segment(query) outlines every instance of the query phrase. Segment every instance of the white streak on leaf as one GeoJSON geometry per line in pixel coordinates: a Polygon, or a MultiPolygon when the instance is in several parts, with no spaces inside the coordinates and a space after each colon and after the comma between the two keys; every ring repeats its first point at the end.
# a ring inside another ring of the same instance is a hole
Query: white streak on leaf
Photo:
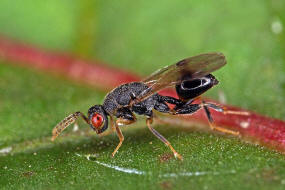
{"type": "MultiPolygon", "coordinates": [[[[90,155],[87,155],[83,156],[77,153],[75,153],[77,156],[82,157],[86,157],[87,160],[92,161],[102,166],[113,169],[117,171],[130,174],[141,175],[152,175],[152,173],[132,168],[125,168],[118,166],[113,165],[101,162],[96,160],[92,160],[90,159],[90,155]]],[[[175,177],[175,178],[180,176],[189,177],[194,176],[213,175],[229,174],[233,174],[237,172],[234,170],[230,170],[232,171],[220,173],[218,172],[212,172],[204,171],[198,172],[200,171],[194,172],[187,172],[169,173],[165,173],[158,176],[160,177],[175,177]]]]}
{"type": "Polygon", "coordinates": [[[121,172],[140,175],[145,175],[146,173],[147,172],[136,170],[138,169],[126,168],[121,167],[108,164],[97,161],[93,161],[100,165],[105,166],[105,167],[114,169],[121,172]]]}

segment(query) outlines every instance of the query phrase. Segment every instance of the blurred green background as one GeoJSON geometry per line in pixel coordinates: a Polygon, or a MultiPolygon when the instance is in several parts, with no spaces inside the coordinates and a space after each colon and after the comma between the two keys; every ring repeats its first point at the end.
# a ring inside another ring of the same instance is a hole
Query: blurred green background
{"type": "MultiPolygon", "coordinates": [[[[183,58],[207,52],[220,51],[226,55],[229,64],[214,74],[220,81],[219,86],[210,91],[205,95],[218,100],[220,94],[224,94],[228,103],[279,119],[285,119],[285,66],[284,62],[285,40],[284,26],[285,14],[285,2],[280,0],[229,1],[225,0],[213,1],[143,1],[57,0],[36,1],[28,0],[0,0],[0,34],[58,52],[68,52],[81,57],[103,61],[115,67],[120,67],[143,76],[147,75],[162,67],[173,63],[183,58]]],[[[0,188],[7,189],[132,189],[278,189],[284,189],[285,181],[284,156],[262,147],[244,143],[238,139],[199,132],[191,132],[174,127],[159,126],[158,129],[186,159],[182,163],[174,159],[162,162],[160,156],[170,151],[145,128],[124,131],[126,140],[115,158],[111,159],[110,154],[119,141],[115,135],[103,138],[73,135],[63,137],[54,143],[48,142],[53,126],[68,114],[78,110],[85,112],[92,105],[102,102],[105,93],[94,89],[29,69],[9,65],[8,61],[0,60],[0,148],[13,147],[12,155],[0,154],[0,188]],[[75,153],[84,154],[96,153],[100,162],[127,168],[134,168],[148,172],[143,176],[123,173],[97,164],[82,157],[78,157],[75,153]],[[194,176],[162,177],[168,173],[196,172],[208,172],[208,175],[194,176]]],[[[80,129],[89,128],[81,122],[80,129]]],[[[73,134],[69,128],[65,133],[73,134]]]]}

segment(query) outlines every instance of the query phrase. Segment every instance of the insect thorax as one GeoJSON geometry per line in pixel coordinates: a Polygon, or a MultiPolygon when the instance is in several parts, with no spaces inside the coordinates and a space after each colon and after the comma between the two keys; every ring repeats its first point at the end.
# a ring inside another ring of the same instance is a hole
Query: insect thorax
{"type": "Polygon", "coordinates": [[[148,88],[144,83],[140,82],[131,82],[133,83],[129,83],[123,84],[114,89],[106,95],[103,105],[104,108],[107,113],[113,115],[118,108],[129,105],[129,103],[133,97],[137,97],[142,91],[148,88]]]}

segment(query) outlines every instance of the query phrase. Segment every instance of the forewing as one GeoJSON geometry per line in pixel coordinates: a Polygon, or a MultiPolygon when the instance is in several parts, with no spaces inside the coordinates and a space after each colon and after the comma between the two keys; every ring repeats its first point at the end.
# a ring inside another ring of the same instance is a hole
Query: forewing
{"type": "Polygon", "coordinates": [[[225,65],[226,61],[225,56],[221,53],[206,53],[208,54],[203,54],[185,59],[180,61],[175,64],[165,67],[157,71],[142,81],[150,87],[143,92],[138,98],[143,99],[162,89],[172,86],[181,82],[182,78],[186,76],[192,79],[199,78],[209,74],[214,71],[225,65]]]}

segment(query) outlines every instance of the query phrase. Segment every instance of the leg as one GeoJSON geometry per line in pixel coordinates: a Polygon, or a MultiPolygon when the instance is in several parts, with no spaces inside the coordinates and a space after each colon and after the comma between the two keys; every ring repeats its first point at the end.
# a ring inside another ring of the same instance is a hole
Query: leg
{"type": "Polygon", "coordinates": [[[181,101],[183,100],[178,99],[168,96],[164,96],[158,95],[158,97],[155,105],[154,108],[156,110],[163,113],[176,114],[183,114],[191,112],[191,113],[196,111],[196,109],[200,109],[200,108],[199,104],[192,104],[192,103],[195,99],[188,100],[187,102],[181,101]],[[167,103],[175,105],[176,106],[172,109],[169,107],[167,103]],[[186,113],[183,113],[184,112],[186,113]]]}
{"type": "Polygon", "coordinates": [[[250,115],[250,113],[245,111],[239,111],[229,110],[225,107],[221,107],[215,104],[211,103],[207,103],[203,101],[201,102],[206,106],[211,108],[219,112],[222,112],[224,114],[230,114],[245,115],[250,115]]]}
{"type": "Polygon", "coordinates": [[[180,99],[177,99],[173,97],[167,96],[163,96],[159,95],[159,102],[164,103],[166,102],[167,103],[175,105],[175,108],[173,109],[178,109],[182,107],[187,104],[192,104],[193,101],[201,97],[191,99],[187,101],[184,101],[180,99]]]}
{"type": "Polygon", "coordinates": [[[184,104],[184,105],[178,108],[175,107],[174,109],[169,112],[174,115],[181,114],[192,114],[199,110],[200,108],[201,110],[201,105],[199,104],[184,104]]]}
{"type": "Polygon", "coordinates": [[[124,140],[124,137],[119,127],[118,126],[117,122],[116,121],[115,127],[118,137],[120,141],[116,148],[115,149],[112,154],[112,157],[114,157],[116,153],[122,144],[124,140]]]}
{"type": "Polygon", "coordinates": [[[166,145],[170,148],[173,153],[176,159],[177,158],[181,160],[183,160],[183,158],[180,154],[176,152],[174,148],[171,146],[170,142],[159,133],[154,129],[151,126],[153,120],[151,119],[153,118],[147,118],[146,121],[148,127],[151,132],[166,145]]]}
{"type": "MultiPolygon", "coordinates": [[[[238,136],[239,134],[239,132],[234,131],[220,127],[219,127],[215,125],[212,117],[208,107],[204,102],[203,100],[202,105],[204,109],[209,122],[209,125],[212,130],[216,130],[221,132],[230,134],[238,136]]],[[[218,109],[219,110],[215,109],[216,111],[220,110],[219,107],[217,107],[218,109]]],[[[222,110],[221,112],[223,112],[222,110]]]]}
{"type": "Polygon", "coordinates": [[[119,125],[127,125],[132,123],[136,120],[127,120],[123,118],[118,118],[115,123],[115,129],[117,134],[120,141],[116,148],[115,149],[112,154],[112,157],[114,157],[117,151],[118,151],[122,144],[124,140],[124,137],[122,133],[120,127],[119,129],[119,125]]]}
{"type": "Polygon", "coordinates": [[[89,124],[88,118],[82,113],[80,112],[76,112],[72,114],[66,117],[66,118],[56,125],[52,131],[52,136],[51,140],[54,141],[57,136],[66,128],[73,123],[81,116],[86,123],[89,124]]]}
{"type": "Polygon", "coordinates": [[[131,123],[136,121],[136,118],[133,113],[130,109],[126,107],[122,107],[122,108],[117,109],[115,116],[120,119],[121,122],[122,120],[122,124],[120,123],[117,124],[119,125],[128,125],[129,122],[131,122],[131,123]],[[126,121],[123,121],[124,120],[126,121]]]}
{"type": "Polygon", "coordinates": [[[218,105],[211,103],[206,103],[203,101],[202,100],[202,105],[206,113],[211,129],[219,131],[226,133],[228,133],[234,135],[239,135],[239,132],[237,132],[223,128],[219,127],[214,125],[213,119],[210,113],[209,108],[209,107],[219,112],[222,112],[224,114],[232,114],[245,115],[249,115],[249,112],[243,111],[245,112],[241,111],[226,110],[226,108],[218,106],[218,105]]]}
{"type": "Polygon", "coordinates": [[[210,127],[212,130],[216,130],[222,132],[234,135],[239,135],[239,132],[237,132],[227,129],[221,127],[215,126],[214,121],[209,110],[209,107],[219,112],[221,112],[225,114],[227,114],[228,113],[224,113],[224,109],[214,104],[210,103],[205,103],[203,100],[201,104],[188,104],[184,105],[180,108],[178,110],[174,110],[173,114],[175,115],[178,114],[192,114],[201,109],[202,108],[204,109],[209,122],[210,127]]]}
{"type": "Polygon", "coordinates": [[[186,103],[178,99],[168,96],[164,96],[157,94],[159,95],[156,95],[155,103],[154,108],[156,110],[163,113],[171,113],[172,111],[172,110],[168,105],[167,103],[175,105],[175,108],[173,109],[179,108],[185,104],[186,103]]]}
{"type": "Polygon", "coordinates": [[[184,102],[179,99],[173,98],[175,97],[165,96],[159,95],[159,101],[162,102],[160,101],[166,102],[170,104],[173,104],[177,106],[185,104],[185,102],[184,102]]]}

